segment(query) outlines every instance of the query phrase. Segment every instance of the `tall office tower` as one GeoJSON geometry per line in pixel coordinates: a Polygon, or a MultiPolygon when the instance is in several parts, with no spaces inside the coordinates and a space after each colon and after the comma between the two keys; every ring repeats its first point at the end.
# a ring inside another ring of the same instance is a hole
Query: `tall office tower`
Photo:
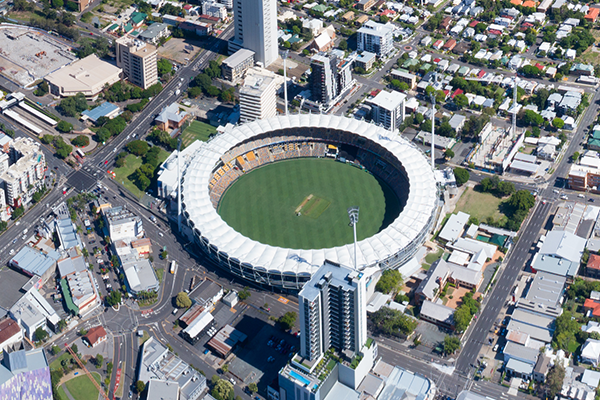
{"type": "Polygon", "coordinates": [[[349,357],[362,350],[367,340],[366,290],[364,273],[326,261],[305,285],[299,294],[299,318],[302,333],[301,337],[300,356],[312,361],[319,359],[328,349],[332,347],[349,357]]]}
{"type": "Polygon", "coordinates": [[[277,5],[276,0],[234,0],[233,6],[235,25],[235,32],[234,37],[230,40],[228,49],[230,54],[232,54],[241,48],[246,48],[255,52],[255,60],[262,63],[265,68],[273,63],[278,57],[277,30],[277,5]]]}
{"type": "Polygon", "coordinates": [[[277,81],[274,75],[266,70],[259,72],[252,69],[248,71],[244,84],[240,89],[240,122],[248,122],[260,119],[266,119],[276,116],[277,112],[277,81]]]}
{"type": "Polygon", "coordinates": [[[324,104],[328,104],[332,100],[339,95],[338,71],[336,60],[336,56],[323,53],[320,53],[312,57],[311,62],[311,91],[313,99],[314,100],[324,104]]]}
{"type": "Polygon", "coordinates": [[[149,87],[158,82],[157,65],[157,47],[152,45],[128,36],[124,36],[116,40],[116,56],[117,66],[123,69],[123,72],[130,82],[144,89],[149,87]]]}

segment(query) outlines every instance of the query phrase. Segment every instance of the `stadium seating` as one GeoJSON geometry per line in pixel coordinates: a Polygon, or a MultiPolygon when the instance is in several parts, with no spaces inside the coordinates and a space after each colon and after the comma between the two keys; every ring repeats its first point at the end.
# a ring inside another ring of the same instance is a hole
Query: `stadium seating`
{"type": "Polygon", "coordinates": [[[359,148],[353,162],[356,166],[364,168],[389,184],[400,198],[406,197],[400,191],[406,184],[405,173],[397,168],[397,161],[393,156],[378,145],[347,132],[334,130],[328,131],[318,130],[314,132],[309,128],[299,128],[292,130],[287,129],[287,135],[283,136],[277,131],[270,132],[253,139],[227,151],[221,158],[222,164],[217,166],[209,185],[211,201],[216,208],[223,194],[241,175],[259,167],[274,162],[289,159],[305,157],[322,158],[326,156],[328,144],[338,145],[348,145],[359,148]]]}

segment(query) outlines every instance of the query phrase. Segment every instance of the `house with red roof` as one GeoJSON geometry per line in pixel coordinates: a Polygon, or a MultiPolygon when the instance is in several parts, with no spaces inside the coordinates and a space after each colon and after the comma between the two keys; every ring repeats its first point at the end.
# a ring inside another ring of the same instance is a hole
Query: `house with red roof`
{"type": "Polygon", "coordinates": [[[482,71],[481,69],[477,75],[478,78],[482,78],[486,73],[482,68],[482,71]]]}
{"type": "Polygon", "coordinates": [[[443,47],[444,50],[448,51],[452,51],[456,45],[457,44],[456,40],[452,39],[451,39],[447,41],[443,47]]]}
{"type": "Polygon", "coordinates": [[[87,334],[83,338],[85,342],[87,342],[88,346],[92,348],[103,342],[107,340],[108,336],[106,331],[103,326],[99,325],[88,330],[87,334]]]}
{"type": "Polygon", "coordinates": [[[594,254],[590,254],[587,265],[586,266],[586,276],[597,279],[600,279],[600,255],[594,254]]]}
{"type": "Polygon", "coordinates": [[[587,21],[594,23],[597,19],[600,13],[600,9],[596,8],[590,8],[588,12],[584,17],[584,18],[587,21]]]}
{"type": "Polygon", "coordinates": [[[438,50],[444,45],[444,41],[442,40],[437,40],[432,46],[433,48],[438,50]]]}
{"type": "Polygon", "coordinates": [[[460,89],[455,90],[453,94],[451,96],[452,99],[456,98],[454,97],[460,94],[464,94],[464,91],[463,90],[459,88],[460,89]]]}
{"type": "Polygon", "coordinates": [[[535,66],[536,67],[541,71],[543,71],[545,67],[542,65],[538,63],[536,63],[535,66]]]}
{"type": "Polygon", "coordinates": [[[590,298],[585,300],[583,307],[586,314],[590,312],[589,316],[592,317],[600,317],[600,300],[590,298]]]}
{"type": "Polygon", "coordinates": [[[471,21],[468,25],[469,27],[474,28],[475,28],[475,26],[480,22],[476,20],[471,21]]]}

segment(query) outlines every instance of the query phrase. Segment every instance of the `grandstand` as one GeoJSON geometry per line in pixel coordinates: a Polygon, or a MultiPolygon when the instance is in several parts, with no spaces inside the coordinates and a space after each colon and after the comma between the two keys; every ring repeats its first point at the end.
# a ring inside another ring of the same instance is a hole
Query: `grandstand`
{"type": "Polygon", "coordinates": [[[228,225],[217,213],[219,203],[227,189],[243,175],[266,164],[297,158],[324,158],[333,145],[337,159],[368,171],[389,185],[403,206],[399,216],[375,235],[358,242],[357,263],[360,270],[374,266],[384,269],[399,267],[408,261],[422,245],[433,226],[437,209],[437,190],[433,173],[425,155],[412,143],[381,128],[369,123],[343,117],[319,115],[290,115],[252,122],[238,126],[217,136],[211,141],[202,145],[183,173],[183,215],[186,223],[193,231],[196,242],[218,265],[241,277],[263,285],[295,290],[299,289],[325,260],[348,265],[353,265],[353,246],[349,244],[332,248],[301,250],[288,249],[263,244],[242,235],[228,225]]]}

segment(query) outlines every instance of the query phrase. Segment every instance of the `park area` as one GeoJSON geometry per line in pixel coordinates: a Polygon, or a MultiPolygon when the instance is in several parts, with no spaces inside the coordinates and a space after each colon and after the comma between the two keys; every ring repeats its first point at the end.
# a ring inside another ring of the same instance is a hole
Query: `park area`
{"type": "Polygon", "coordinates": [[[181,136],[182,142],[183,147],[185,148],[196,140],[207,142],[209,138],[209,136],[216,133],[216,128],[209,124],[195,120],[184,130],[181,136]]]}
{"type": "Polygon", "coordinates": [[[504,220],[507,216],[502,212],[500,207],[503,200],[489,193],[484,193],[469,187],[465,189],[463,194],[456,205],[455,213],[461,211],[468,214],[482,222],[488,223],[492,217],[494,221],[504,220]]]}
{"type": "MultiPolygon", "coordinates": [[[[70,400],[71,398],[75,400],[97,400],[100,393],[90,380],[83,372],[79,372],[75,377],[67,381],[62,385],[60,387],[58,391],[58,397],[62,400],[70,400]],[[70,398],[67,393],[67,391],[70,395],[70,398]]],[[[93,377],[100,385],[100,376],[97,372],[92,372],[93,377]]]]}
{"type": "MultiPolygon", "coordinates": [[[[115,167],[112,171],[116,174],[115,180],[122,185],[137,198],[140,199],[144,196],[144,192],[137,187],[131,178],[134,173],[143,163],[143,157],[139,157],[129,153],[126,158],[125,164],[121,167],[115,167]]],[[[159,165],[163,163],[168,158],[169,154],[168,152],[161,148],[158,157],[159,165]]],[[[153,178],[151,188],[155,182],[153,178]]]]}

